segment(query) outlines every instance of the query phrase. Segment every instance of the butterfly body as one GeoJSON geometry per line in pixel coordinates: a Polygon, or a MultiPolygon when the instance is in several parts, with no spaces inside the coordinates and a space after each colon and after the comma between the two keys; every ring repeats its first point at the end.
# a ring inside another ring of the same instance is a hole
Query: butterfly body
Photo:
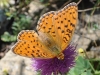
{"type": "Polygon", "coordinates": [[[18,37],[18,41],[14,46],[12,49],[14,53],[19,55],[33,58],[44,58],[44,59],[57,57],[59,59],[64,59],[64,55],[63,52],[65,49],[69,44],[75,29],[77,22],[78,13],[77,12],[77,4],[73,2],[74,3],[71,3],[66,6],[62,9],[58,11],[52,11],[45,14],[39,19],[38,24],[36,30],[38,31],[36,32],[33,30],[24,30],[19,33],[18,37]]]}
{"type": "Polygon", "coordinates": [[[61,50],[57,44],[53,39],[53,38],[48,35],[49,34],[43,33],[39,33],[40,35],[39,36],[41,41],[48,49],[49,50],[58,54],[60,51],[61,50]],[[41,36],[41,34],[42,34],[42,35],[41,36]]]}

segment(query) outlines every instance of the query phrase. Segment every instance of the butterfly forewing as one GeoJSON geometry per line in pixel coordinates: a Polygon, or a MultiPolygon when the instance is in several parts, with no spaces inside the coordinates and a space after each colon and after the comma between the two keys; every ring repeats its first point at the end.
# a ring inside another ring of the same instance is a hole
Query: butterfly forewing
{"type": "Polygon", "coordinates": [[[37,34],[34,30],[24,30],[20,32],[18,36],[18,41],[13,48],[12,48],[14,53],[19,55],[34,58],[32,57],[37,58],[51,58],[55,56],[55,54],[54,53],[50,53],[52,52],[46,48],[40,41],[37,34]]]}
{"type": "Polygon", "coordinates": [[[78,10],[76,9],[78,9],[76,4],[74,3],[69,4],[66,8],[65,6],[64,10],[66,14],[65,13],[66,19],[64,17],[64,21],[65,25],[64,23],[65,26],[63,38],[62,41],[63,39],[62,46],[62,50],[64,50],[69,44],[74,32],[75,28],[77,24],[78,14],[78,10]]]}
{"type": "Polygon", "coordinates": [[[71,3],[66,6],[62,9],[58,11],[53,12],[51,13],[52,12],[47,13],[41,17],[39,21],[37,30],[40,32],[44,32],[47,36],[47,38],[49,34],[49,38],[53,38],[54,43],[56,44],[55,47],[57,44],[57,48],[58,46],[60,50],[59,50],[60,52],[64,50],[69,44],[72,37],[74,31],[77,24],[77,19],[78,15],[77,8],[77,4],[73,2],[74,3],[71,3]],[[51,17],[47,15],[51,15],[52,13],[52,17],[51,17]],[[49,20],[50,18],[50,22],[49,20]],[[45,31],[42,31],[43,30],[45,31]]]}

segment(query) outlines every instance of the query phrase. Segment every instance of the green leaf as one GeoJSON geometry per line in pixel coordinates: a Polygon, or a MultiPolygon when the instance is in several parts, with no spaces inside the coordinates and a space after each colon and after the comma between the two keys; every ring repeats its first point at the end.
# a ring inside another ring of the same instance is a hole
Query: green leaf
{"type": "Polygon", "coordinates": [[[95,75],[100,75],[100,71],[95,71],[95,75]]]}
{"type": "Polygon", "coordinates": [[[91,74],[91,70],[92,70],[88,60],[83,58],[84,57],[79,56],[76,61],[76,63],[75,67],[72,68],[68,73],[68,75],[93,75],[91,74]]]}
{"type": "Polygon", "coordinates": [[[82,73],[81,75],[93,75],[91,72],[91,70],[87,70],[87,71],[82,73]]]}
{"type": "Polygon", "coordinates": [[[7,32],[6,32],[1,36],[1,40],[5,42],[9,42],[16,41],[16,38],[18,38],[14,35],[12,35],[7,32]]]}

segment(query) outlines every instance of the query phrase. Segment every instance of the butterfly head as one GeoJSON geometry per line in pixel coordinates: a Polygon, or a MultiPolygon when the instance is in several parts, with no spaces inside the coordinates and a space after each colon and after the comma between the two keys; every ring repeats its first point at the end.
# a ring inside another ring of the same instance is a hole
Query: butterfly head
{"type": "Polygon", "coordinates": [[[57,55],[57,58],[61,60],[65,59],[64,58],[64,54],[62,53],[61,53],[57,55]]]}

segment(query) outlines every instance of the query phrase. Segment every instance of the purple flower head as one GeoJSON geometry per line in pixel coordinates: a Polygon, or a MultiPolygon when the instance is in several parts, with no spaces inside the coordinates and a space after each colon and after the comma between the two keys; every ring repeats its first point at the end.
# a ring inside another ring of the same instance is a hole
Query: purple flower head
{"type": "Polygon", "coordinates": [[[53,75],[58,75],[60,72],[60,74],[64,74],[68,72],[72,66],[73,67],[75,64],[75,58],[77,54],[76,50],[75,52],[76,46],[74,45],[70,45],[64,50],[63,54],[64,52],[64,59],[62,60],[58,59],[57,57],[49,59],[35,59],[37,58],[31,59],[36,62],[32,64],[33,68],[34,66],[37,71],[41,71],[41,75],[51,75],[53,72],[53,75]]]}

